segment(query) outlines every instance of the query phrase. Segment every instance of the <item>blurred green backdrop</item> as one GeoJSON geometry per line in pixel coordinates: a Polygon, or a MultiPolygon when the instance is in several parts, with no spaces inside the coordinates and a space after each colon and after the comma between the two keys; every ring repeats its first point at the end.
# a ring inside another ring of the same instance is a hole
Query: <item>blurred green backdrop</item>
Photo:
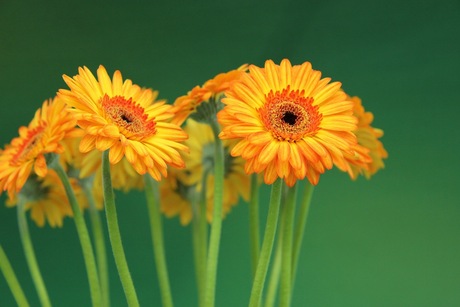
{"type": "MultiPolygon", "coordinates": [[[[267,58],[278,62],[285,57],[295,64],[311,61],[314,68],[341,82],[348,93],[360,96],[366,108],[375,114],[374,126],[385,129],[383,142],[390,155],[385,168],[369,181],[363,179],[353,182],[343,173],[331,171],[322,176],[314,196],[302,252],[292,306],[460,306],[460,177],[459,106],[460,4],[459,0],[413,1],[259,1],[127,2],[118,3],[47,1],[26,4],[19,1],[1,0],[0,5],[0,142],[2,146],[16,136],[18,127],[27,124],[41,103],[63,87],[62,74],[76,75],[78,66],[86,65],[94,71],[101,63],[112,73],[116,68],[137,84],[158,89],[161,97],[171,101],[217,74],[235,68],[244,63],[262,65],[267,58]]],[[[36,251],[54,306],[90,306],[90,300],[81,252],[72,220],[66,219],[62,229],[39,228],[30,224],[36,251]]],[[[120,225],[133,277],[142,306],[160,306],[143,193],[117,194],[120,225]]],[[[216,307],[246,306],[251,286],[248,245],[247,205],[242,204],[234,209],[224,222],[218,276],[216,307]]],[[[189,228],[181,227],[177,219],[165,221],[165,236],[169,269],[176,306],[196,306],[196,300],[189,228]]],[[[33,306],[38,304],[19,241],[15,209],[0,207],[0,242],[6,251],[33,306]]],[[[113,262],[110,257],[112,300],[113,306],[125,306],[125,300],[113,262]]],[[[0,306],[15,306],[14,300],[2,275],[0,279],[0,306]]],[[[262,219],[267,208],[262,201],[262,219]]]]}

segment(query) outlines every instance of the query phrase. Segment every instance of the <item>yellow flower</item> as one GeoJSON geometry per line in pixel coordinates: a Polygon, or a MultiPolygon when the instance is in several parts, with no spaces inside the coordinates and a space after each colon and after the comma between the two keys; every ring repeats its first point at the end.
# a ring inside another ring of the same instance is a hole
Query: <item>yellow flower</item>
{"type": "MultiPolygon", "coordinates": [[[[214,178],[213,174],[214,164],[214,138],[212,130],[209,125],[196,122],[188,118],[185,131],[189,133],[190,137],[185,143],[190,149],[190,154],[185,155],[186,169],[172,170],[171,169],[169,179],[162,181],[160,188],[162,200],[162,210],[168,218],[179,214],[182,225],[187,225],[193,217],[195,211],[192,207],[192,198],[201,194],[203,176],[207,176],[206,185],[207,221],[212,222],[214,194],[214,178]]],[[[237,204],[240,196],[247,201],[249,198],[250,180],[244,170],[244,165],[245,161],[240,157],[232,157],[229,153],[235,142],[227,140],[223,142],[224,150],[225,166],[223,194],[223,210],[224,216],[230,211],[233,206],[237,204]]]]}
{"type": "Polygon", "coordinates": [[[54,153],[62,153],[64,149],[61,143],[63,139],[78,135],[78,131],[76,128],[76,122],[72,115],[66,111],[67,107],[60,99],[56,98],[44,102],[41,108],[37,110],[34,117],[27,127],[23,126],[19,128],[19,137],[14,138],[9,145],[8,144],[0,155],[0,192],[7,190],[10,198],[12,198],[14,193],[19,192],[27,180],[32,171],[40,177],[45,177],[48,171],[45,154],[54,153]]]}
{"type": "Polygon", "coordinates": [[[79,68],[79,74],[71,78],[66,75],[62,76],[71,90],[60,89],[58,94],[70,107],[79,125],[85,132],[79,147],[81,152],[88,152],[95,148],[100,151],[109,150],[109,159],[111,164],[117,164],[124,156],[139,174],[149,173],[155,180],[160,180],[162,175],[166,177],[168,164],[177,167],[185,167],[179,152],[188,150],[181,142],[187,139],[187,136],[180,127],[169,122],[174,115],[173,108],[162,100],[156,102],[157,92],[134,85],[130,79],[123,80],[120,71],[116,70],[111,80],[104,66],[100,66],[97,71],[98,81],[87,67],[79,68]]]}
{"type": "Polygon", "coordinates": [[[368,179],[380,169],[384,168],[384,164],[383,159],[387,158],[388,154],[383,145],[379,140],[383,135],[383,130],[372,127],[373,115],[371,112],[366,112],[363,106],[360,98],[355,96],[348,99],[354,102],[354,107],[353,109],[354,115],[358,120],[358,129],[353,133],[357,136],[358,144],[354,147],[355,152],[355,156],[346,155],[346,159],[348,163],[343,171],[347,171],[352,179],[356,179],[360,173],[362,174],[368,179]]]}
{"type": "MultiPolygon", "coordinates": [[[[6,202],[7,206],[12,206],[16,205],[20,197],[24,199],[25,208],[31,212],[31,219],[40,227],[44,227],[46,220],[51,227],[62,227],[64,218],[73,216],[73,212],[67,197],[63,184],[54,170],[50,170],[44,178],[40,178],[34,174],[30,176],[20,193],[13,193],[6,202]]],[[[76,180],[71,178],[71,185],[80,204],[85,202],[84,196],[76,180]]]]}
{"type": "Polygon", "coordinates": [[[196,109],[201,103],[209,100],[213,96],[219,96],[244,74],[247,69],[247,64],[244,64],[237,69],[224,73],[217,74],[213,79],[206,81],[203,86],[196,86],[185,95],[177,98],[174,103],[176,115],[171,121],[181,126],[189,116],[196,111],[196,109]]]}
{"type": "Polygon", "coordinates": [[[223,129],[219,137],[223,139],[239,139],[238,143],[230,153],[234,156],[242,156],[246,161],[245,169],[247,173],[264,173],[264,181],[269,185],[279,178],[283,178],[288,186],[293,186],[296,181],[307,177],[314,186],[318,183],[320,174],[335,164],[341,167],[347,165],[343,154],[352,152],[352,148],[357,142],[353,132],[356,128],[356,119],[352,114],[353,104],[340,89],[342,84],[338,82],[330,83],[330,78],[321,78],[321,72],[313,70],[309,62],[294,66],[285,58],[278,66],[270,60],[266,61],[264,69],[253,65],[249,67],[250,72],[244,75],[225,92],[226,98],[222,98],[225,108],[217,115],[223,129]]]}

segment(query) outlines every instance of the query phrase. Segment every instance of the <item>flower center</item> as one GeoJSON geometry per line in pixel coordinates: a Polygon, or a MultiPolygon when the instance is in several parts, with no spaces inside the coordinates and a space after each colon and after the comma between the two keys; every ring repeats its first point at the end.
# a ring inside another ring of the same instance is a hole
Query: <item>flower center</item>
{"type": "Polygon", "coordinates": [[[266,96],[266,101],[263,107],[258,111],[265,126],[272,134],[275,138],[281,141],[289,141],[294,142],[303,138],[303,137],[315,134],[321,121],[322,117],[318,110],[318,106],[313,106],[313,97],[304,97],[304,91],[291,91],[289,85],[287,88],[277,92],[270,91],[266,96]]]}
{"type": "Polygon", "coordinates": [[[101,104],[106,114],[112,122],[120,128],[120,132],[124,134],[125,136],[146,137],[150,136],[156,133],[156,124],[154,119],[148,119],[148,116],[145,112],[144,108],[137,104],[130,97],[127,101],[123,96],[115,96],[110,98],[106,93],[102,98],[101,104]]]}
{"type": "Polygon", "coordinates": [[[36,146],[40,143],[40,141],[43,135],[43,132],[47,124],[43,122],[37,127],[33,129],[28,131],[27,136],[23,139],[21,144],[17,152],[13,157],[11,161],[11,165],[16,165],[20,164],[24,161],[28,160],[32,158],[36,155],[36,149],[40,146],[36,146]]]}

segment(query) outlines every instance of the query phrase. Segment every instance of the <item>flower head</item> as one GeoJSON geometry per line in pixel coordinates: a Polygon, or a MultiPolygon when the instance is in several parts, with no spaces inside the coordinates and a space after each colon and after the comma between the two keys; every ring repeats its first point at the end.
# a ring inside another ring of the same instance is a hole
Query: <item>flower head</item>
{"type": "Polygon", "coordinates": [[[0,155],[0,192],[7,190],[10,198],[12,198],[14,193],[19,192],[26,182],[32,171],[40,177],[45,177],[48,171],[45,155],[51,153],[62,153],[64,150],[61,141],[66,138],[74,137],[78,135],[78,131],[75,120],[71,114],[67,112],[67,107],[60,99],[56,98],[44,102],[41,108],[37,110],[34,117],[27,127],[23,126],[19,128],[19,137],[14,138],[5,148],[0,155]]]}
{"type": "MultiPolygon", "coordinates": [[[[40,227],[44,226],[46,221],[52,227],[62,227],[64,218],[73,216],[73,212],[67,197],[63,184],[54,170],[50,170],[44,178],[39,177],[33,173],[29,178],[21,191],[17,193],[13,193],[6,202],[7,206],[15,206],[19,201],[23,201],[26,210],[30,210],[31,219],[40,227]]],[[[79,202],[84,203],[85,199],[80,187],[75,179],[71,179],[71,184],[79,202]]]]}
{"type": "Polygon", "coordinates": [[[292,66],[288,60],[284,59],[279,66],[270,60],[266,61],[264,68],[249,65],[249,73],[245,74],[226,91],[223,99],[224,109],[218,113],[218,119],[223,128],[220,137],[224,139],[235,139],[239,141],[230,154],[234,156],[242,156],[246,161],[245,169],[247,173],[264,173],[264,181],[269,185],[279,178],[284,178],[287,185],[292,186],[296,181],[307,177],[312,184],[318,184],[320,174],[335,164],[341,166],[347,165],[343,154],[352,152],[352,148],[356,143],[356,136],[352,133],[356,128],[356,119],[352,114],[353,104],[340,89],[342,85],[338,82],[330,83],[330,78],[321,78],[321,72],[313,70],[309,62],[292,66]]]}
{"type": "MultiPolygon", "coordinates": [[[[194,206],[193,199],[197,200],[203,188],[203,177],[205,177],[206,192],[205,199],[207,206],[206,217],[208,221],[212,221],[214,194],[214,177],[213,173],[214,165],[214,136],[212,130],[209,125],[197,122],[189,118],[185,127],[185,131],[189,133],[190,137],[185,143],[190,149],[190,154],[185,155],[186,169],[171,170],[169,178],[161,183],[160,187],[162,199],[162,210],[168,217],[179,215],[182,226],[188,224],[192,219],[197,210],[194,206]]],[[[223,141],[224,151],[224,162],[223,213],[226,214],[238,203],[240,195],[243,199],[248,200],[250,185],[249,179],[244,170],[244,160],[240,157],[232,157],[229,153],[235,142],[230,140],[223,141]]]]}
{"type": "Polygon", "coordinates": [[[207,101],[212,97],[219,96],[244,74],[248,66],[245,64],[236,69],[225,73],[221,73],[204,83],[203,86],[196,86],[185,95],[177,98],[174,103],[176,114],[172,121],[181,126],[191,114],[195,112],[198,106],[202,103],[207,101]]]}
{"type": "Polygon", "coordinates": [[[387,158],[388,154],[379,138],[383,137],[383,130],[371,126],[373,119],[373,113],[365,111],[360,98],[355,96],[348,98],[355,103],[353,109],[354,115],[358,120],[358,129],[354,133],[357,137],[358,144],[354,147],[355,155],[345,155],[347,163],[346,168],[342,169],[343,171],[347,171],[352,179],[356,179],[360,173],[362,174],[368,179],[380,169],[384,168],[384,164],[383,159],[387,158]]]}
{"type": "Polygon", "coordinates": [[[185,167],[179,152],[188,150],[181,142],[187,139],[187,135],[176,125],[169,122],[174,115],[171,106],[166,104],[163,100],[156,101],[157,92],[134,85],[130,79],[123,80],[120,71],[116,70],[111,80],[104,66],[100,66],[97,71],[97,80],[87,67],[79,68],[79,74],[71,78],[65,75],[63,77],[70,90],[61,89],[58,94],[71,107],[78,124],[85,132],[79,147],[81,152],[88,152],[95,148],[101,151],[109,150],[109,159],[111,164],[117,164],[124,156],[139,174],[148,173],[157,180],[161,180],[161,175],[166,176],[166,168],[168,164],[177,167],[185,167]]]}

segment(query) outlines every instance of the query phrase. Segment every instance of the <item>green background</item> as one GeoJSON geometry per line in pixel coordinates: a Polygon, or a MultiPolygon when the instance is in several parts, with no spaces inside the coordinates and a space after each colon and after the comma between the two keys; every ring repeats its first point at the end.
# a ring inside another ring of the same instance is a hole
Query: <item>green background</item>
{"type": "MultiPolygon", "coordinates": [[[[139,1],[115,3],[48,1],[25,4],[18,1],[2,0],[0,4],[0,142],[2,146],[16,136],[18,127],[27,124],[43,101],[65,86],[61,74],[76,75],[78,66],[86,65],[94,72],[99,64],[104,64],[110,73],[117,69],[137,84],[159,89],[161,98],[171,100],[218,74],[249,62],[261,66],[267,58],[279,63],[282,58],[289,58],[294,65],[310,60],[314,68],[341,82],[348,94],[360,96],[366,108],[375,114],[374,126],[385,130],[383,141],[389,153],[386,168],[369,181],[362,178],[353,183],[344,173],[333,170],[323,175],[315,192],[302,251],[292,306],[460,306],[460,221],[459,138],[460,4],[459,0],[417,1],[228,1],[152,2],[148,4],[139,1]]],[[[66,219],[62,229],[38,228],[31,224],[31,231],[38,259],[54,306],[90,306],[90,299],[81,252],[72,220],[66,219]]],[[[142,306],[159,306],[160,302],[143,193],[117,194],[120,225],[131,270],[142,306]]],[[[248,205],[242,204],[235,208],[224,222],[219,266],[216,307],[247,306],[251,286],[248,245],[248,205]]],[[[172,288],[176,306],[196,306],[190,228],[182,228],[177,219],[165,220],[165,238],[172,288]]],[[[0,242],[6,251],[33,306],[38,306],[38,302],[26,265],[18,235],[15,210],[2,206],[0,210],[0,242]]],[[[112,306],[125,306],[125,299],[111,258],[112,306]]],[[[0,276],[0,306],[15,306],[14,301],[4,279],[0,276]]],[[[264,220],[268,188],[264,186],[261,210],[264,220]]]]}

